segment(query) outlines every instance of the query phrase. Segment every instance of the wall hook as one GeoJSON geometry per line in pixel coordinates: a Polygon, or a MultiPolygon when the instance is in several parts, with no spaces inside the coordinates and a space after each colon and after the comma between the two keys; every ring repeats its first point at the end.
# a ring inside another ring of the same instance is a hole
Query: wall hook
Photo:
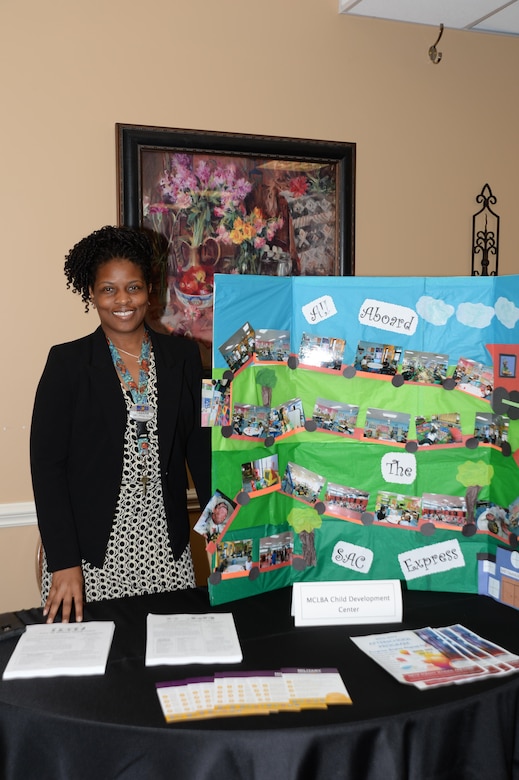
{"type": "Polygon", "coordinates": [[[439,64],[442,58],[442,53],[437,51],[437,46],[443,34],[444,26],[441,22],[439,34],[435,42],[429,49],[429,56],[433,64],[439,64]]]}

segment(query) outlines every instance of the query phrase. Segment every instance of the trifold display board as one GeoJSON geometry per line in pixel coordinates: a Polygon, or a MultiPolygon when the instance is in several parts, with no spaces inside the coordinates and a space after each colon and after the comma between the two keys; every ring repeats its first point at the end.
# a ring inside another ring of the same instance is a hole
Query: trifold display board
{"type": "Polygon", "coordinates": [[[277,278],[264,276],[217,275],[215,282],[212,381],[206,382],[203,412],[212,427],[214,496],[206,514],[208,551],[213,556],[209,587],[211,602],[217,604],[303,581],[394,579],[405,581],[409,589],[478,592],[478,560],[495,555],[496,547],[516,548],[519,516],[519,277],[386,278],[334,277],[277,278]],[[223,501],[228,509],[225,521],[210,518],[209,512],[223,501]]]}

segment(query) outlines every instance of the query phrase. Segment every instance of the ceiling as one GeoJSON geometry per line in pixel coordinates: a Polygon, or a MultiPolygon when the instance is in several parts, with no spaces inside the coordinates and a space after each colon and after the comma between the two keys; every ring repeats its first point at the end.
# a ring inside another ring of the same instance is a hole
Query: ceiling
{"type": "Polygon", "coordinates": [[[519,0],[345,0],[339,0],[339,13],[410,23],[429,25],[439,28],[441,23],[446,28],[510,35],[519,35],[519,0]]]}

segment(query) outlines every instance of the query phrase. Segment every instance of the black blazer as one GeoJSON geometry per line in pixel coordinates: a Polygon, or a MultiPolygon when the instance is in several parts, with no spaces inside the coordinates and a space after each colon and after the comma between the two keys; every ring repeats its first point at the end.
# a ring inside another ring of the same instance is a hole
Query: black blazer
{"type": "MultiPolygon", "coordinates": [[[[102,567],[113,520],[121,481],[125,426],[127,418],[125,402],[103,330],[99,327],[95,332],[78,340],[55,346],[51,349],[37,389],[32,419],[30,443],[32,481],[39,527],[50,571],[79,565],[83,558],[98,567],[102,567]]],[[[157,372],[159,453],[164,500],[170,538],[175,558],[179,558],[187,545],[190,531],[187,507],[187,462],[202,509],[211,496],[210,459],[210,429],[201,427],[200,420],[202,370],[198,346],[190,340],[150,331],[157,372]]]]}

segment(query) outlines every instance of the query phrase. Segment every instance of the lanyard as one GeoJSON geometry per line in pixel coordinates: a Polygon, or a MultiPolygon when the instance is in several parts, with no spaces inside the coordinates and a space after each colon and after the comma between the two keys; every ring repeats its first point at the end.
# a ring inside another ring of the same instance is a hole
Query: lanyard
{"type": "Polygon", "coordinates": [[[109,338],[108,343],[113,362],[121,382],[131,395],[133,403],[129,413],[130,418],[136,420],[136,433],[139,446],[139,452],[142,472],[139,479],[143,487],[143,493],[146,494],[147,483],[149,479],[147,472],[147,464],[146,460],[148,452],[149,444],[147,422],[153,418],[154,414],[148,403],[148,391],[149,363],[151,347],[150,335],[146,332],[145,337],[142,343],[139,361],[139,378],[137,384],[128,370],[119,352],[109,338]]]}

